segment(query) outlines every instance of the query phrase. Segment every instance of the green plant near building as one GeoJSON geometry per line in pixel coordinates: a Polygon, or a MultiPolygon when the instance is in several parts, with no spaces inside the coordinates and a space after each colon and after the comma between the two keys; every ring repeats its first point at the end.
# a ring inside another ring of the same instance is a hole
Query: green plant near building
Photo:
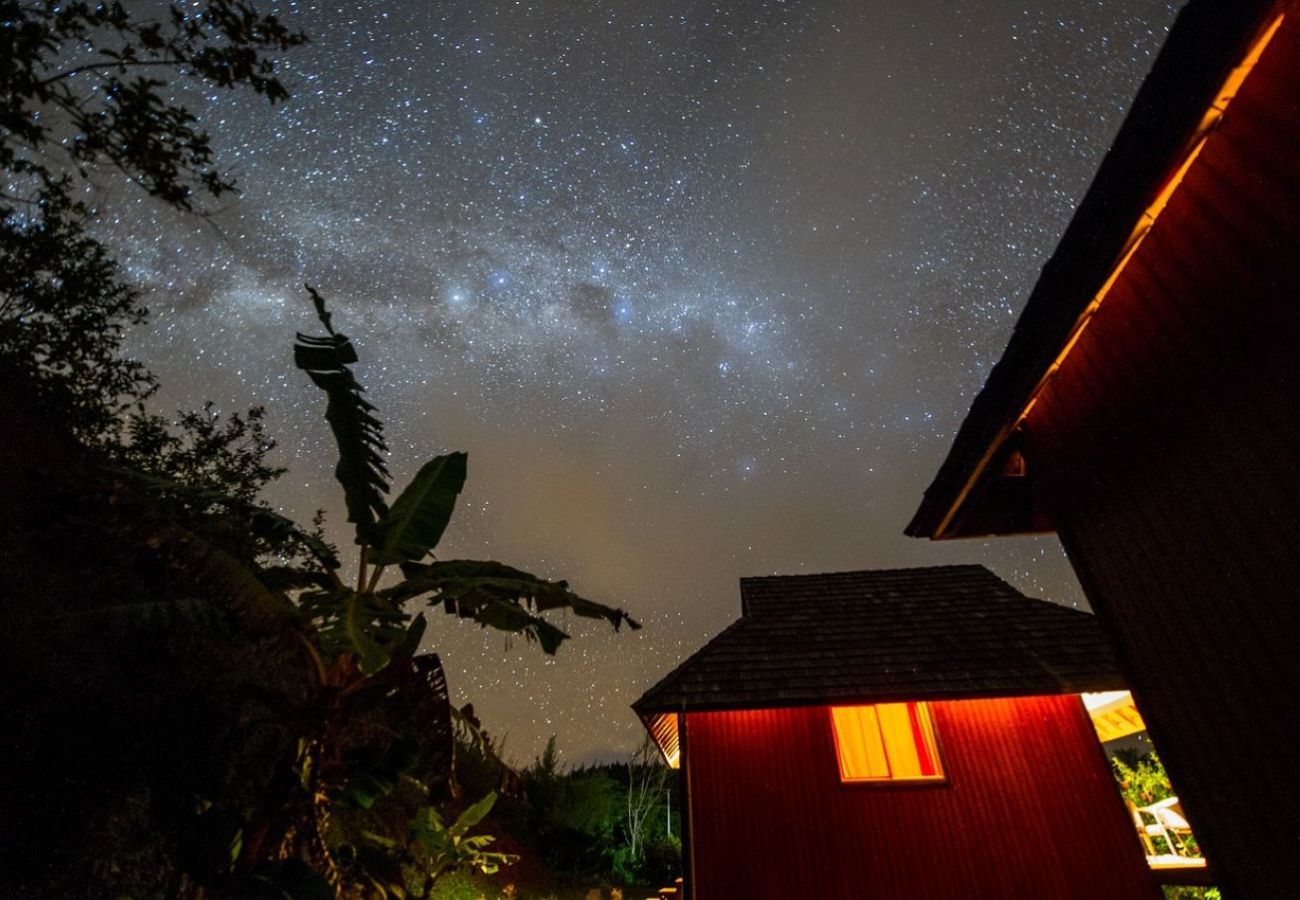
{"type": "Polygon", "coordinates": [[[1154,751],[1142,753],[1122,750],[1113,754],[1110,758],[1113,773],[1120,786],[1122,794],[1136,806],[1143,807],[1169,798],[1174,795],[1172,787],[1162,762],[1154,751]]]}

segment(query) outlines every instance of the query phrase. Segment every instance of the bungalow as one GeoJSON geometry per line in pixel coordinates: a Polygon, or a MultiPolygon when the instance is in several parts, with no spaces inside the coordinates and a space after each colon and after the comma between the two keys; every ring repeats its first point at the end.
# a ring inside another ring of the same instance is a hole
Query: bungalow
{"type": "Polygon", "coordinates": [[[633,706],[669,762],[682,768],[686,888],[693,900],[812,897],[949,898],[954,896],[1151,899],[1159,895],[1080,694],[1123,688],[1111,651],[1089,614],[1026,597],[979,565],[742,579],[742,617],[644,694],[633,706]]]}
{"type": "Polygon", "coordinates": [[[906,533],[934,539],[1057,532],[1124,672],[1219,885],[1232,897],[1294,897],[1300,883],[1300,784],[1295,764],[1300,688],[1300,262],[1300,5],[1292,0],[1192,0],[1179,16],[1112,147],[1028,300],[1005,350],[971,409],[906,533]]]}

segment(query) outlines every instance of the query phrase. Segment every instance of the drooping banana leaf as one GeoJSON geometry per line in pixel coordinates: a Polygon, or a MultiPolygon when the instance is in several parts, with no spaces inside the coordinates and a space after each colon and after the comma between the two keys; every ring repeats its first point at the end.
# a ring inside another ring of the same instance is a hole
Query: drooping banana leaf
{"type": "Polygon", "coordinates": [[[463,451],[434,458],[424,465],[393,504],[385,517],[377,524],[369,554],[371,562],[377,565],[387,565],[420,560],[437,545],[451,517],[457,498],[465,483],[467,468],[467,456],[463,451]]]}
{"type": "Polygon", "coordinates": [[[518,595],[493,584],[481,583],[474,579],[441,579],[436,582],[426,581],[416,585],[409,580],[391,591],[407,587],[412,591],[402,598],[431,593],[430,604],[441,604],[447,613],[476,621],[482,626],[524,635],[527,639],[537,641],[545,652],[554,655],[561,643],[570,636],[545,620],[529,612],[521,602],[518,595]]]}
{"type": "Polygon", "coordinates": [[[494,595],[478,588],[465,588],[458,597],[445,596],[441,598],[445,609],[464,618],[470,618],[485,627],[490,627],[497,630],[523,634],[527,639],[537,641],[546,654],[554,655],[563,641],[569,639],[569,635],[545,620],[528,612],[515,600],[494,595]]]}
{"type": "Polygon", "coordinates": [[[623,610],[589,600],[572,591],[565,580],[547,581],[525,571],[492,560],[449,560],[429,563],[409,563],[401,565],[407,581],[388,589],[394,599],[405,599],[427,593],[471,585],[480,586],[506,596],[513,596],[540,612],[567,608],[578,616],[607,620],[617,631],[625,622],[633,631],[642,627],[623,610]]]}
{"type": "Polygon", "coordinates": [[[319,318],[329,335],[325,337],[298,334],[294,349],[294,361],[327,396],[326,417],[338,445],[339,460],[334,473],[344,491],[349,521],[355,525],[357,544],[372,544],[375,525],[389,512],[383,497],[389,490],[389,474],[382,455],[388,450],[383,438],[383,424],[372,414],[376,408],[362,397],[364,390],[355,378],[349,366],[359,361],[356,352],[348,337],[335,331],[323,299],[315,290],[307,286],[319,318]]]}
{"type": "Polygon", "coordinates": [[[437,653],[414,656],[395,662],[394,679],[397,686],[396,701],[401,703],[414,724],[422,746],[424,776],[423,781],[431,797],[441,797],[453,788],[450,783],[455,750],[455,733],[453,723],[453,708],[444,671],[437,653]]]}
{"type": "Polygon", "coordinates": [[[441,802],[451,791],[455,738],[450,697],[444,671],[436,654],[424,654],[402,659],[394,658],[384,670],[359,682],[353,682],[341,695],[346,705],[341,715],[347,723],[339,737],[340,745],[346,748],[341,769],[327,779],[333,786],[332,797],[353,808],[368,809],[381,798],[392,793],[402,781],[419,789],[427,802],[441,802]]]}
{"type": "Polygon", "coordinates": [[[568,635],[535,613],[567,608],[580,616],[607,620],[617,631],[624,622],[634,629],[641,627],[626,612],[591,601],[572,592],[565,581],[546,581],[528,573],[494,561],[454,560],[429,563],[408,563],[401,565],[406,581],[378,593],[395,603],[427,595],[431,603],[441,603],[447,613],[474,620],[485,626],[524,635],[539,642],[545,652],[552,655],[568,635]]]}

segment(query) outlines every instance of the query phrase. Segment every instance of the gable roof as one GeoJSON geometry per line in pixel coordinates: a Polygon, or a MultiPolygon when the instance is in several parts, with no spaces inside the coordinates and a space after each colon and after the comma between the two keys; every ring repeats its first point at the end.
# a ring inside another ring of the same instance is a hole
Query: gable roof
{"type": "Polygon", "coordinates": [[[1133,246],[1152,208],[1199,138],[1215,124],[1213,104],[1226,101],[1221,92],[1271,17],[1291,5],[1283,0],[1191,0],[1178,17],[1117,136],[1054,253],[1044,267],[998,363],[992,369],[905,533],[911,536],[933,538],[1046,531],[1027,498],[1018,496],[1016,478],[1000,485],[997,475],[1014,442],[1008,438],[1040,385],[1089,314],[1096,296],[1133,246]],[[961,523],[960,518],[969,497],[998,512],[961,523]]]}
{"type": "Polygon", "coordinates": [[[741,579],[743,615],[644,694],[632,707],[645,719],[666,712],[1068,693],[1124,688],[1114,657],[1091,614],[1026,597],[982,566],[966,565],[741,579]]]}

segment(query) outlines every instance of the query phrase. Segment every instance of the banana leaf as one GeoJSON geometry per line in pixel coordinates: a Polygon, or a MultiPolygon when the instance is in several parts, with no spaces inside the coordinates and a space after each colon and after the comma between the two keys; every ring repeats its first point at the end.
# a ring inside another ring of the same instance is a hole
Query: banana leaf
{"type": "Polygon", "coordinates": [[[318,316],[329,335],[325,337],[298,334],[294,349],[294,361],[327,396],[326,419],[332,430],[340,454],[334,473],[344,492],[349,521],[356,528],[356,544],[372,545],[375,525],[389,512],[383,495],[389,491],[389,474],[382,455],[387,452],[381,422],[372,414],[376,408],[362,397],[364,390],[355,378],[349,366],[359,361],[356,352],[348,337],[335,331],[323,299],[315,290],[307,286],[318,316]]]}
{"type": "Polygon", "coordinates": [[[467,455],[463,451],[434,458],[424,465],[393,504],[385,517],[375,526],[373,543],[369,552],[369,560],[375,565],[388,565],[419,560],[428,554],[439,542],[454,510],[456,500],[466,480],[467,455]]]}
{"type": "MultiPolygon", "coordinates": [[[[452,560],[427,563],[406,563],[401,566],[406,581],[379,593],[397,602],[431,593],[431,601],[442,601],[448,612],[456,612],[469,603],[471,608],[481,594],[540,612],[566,608],[581,617],[606,620],[618,631],[625,622],[633,631],[642,627],[623,610],[592,601],[573,592],[566,581],[547,581],[529,573],[495,561],[467,560],[452,560]]],[[[506,617],[494,608],[489,614],[511,622],[516,619],[506,617]]],[[[485,622],[493,627],[502,627],[493,622],[485,622]]]]}

